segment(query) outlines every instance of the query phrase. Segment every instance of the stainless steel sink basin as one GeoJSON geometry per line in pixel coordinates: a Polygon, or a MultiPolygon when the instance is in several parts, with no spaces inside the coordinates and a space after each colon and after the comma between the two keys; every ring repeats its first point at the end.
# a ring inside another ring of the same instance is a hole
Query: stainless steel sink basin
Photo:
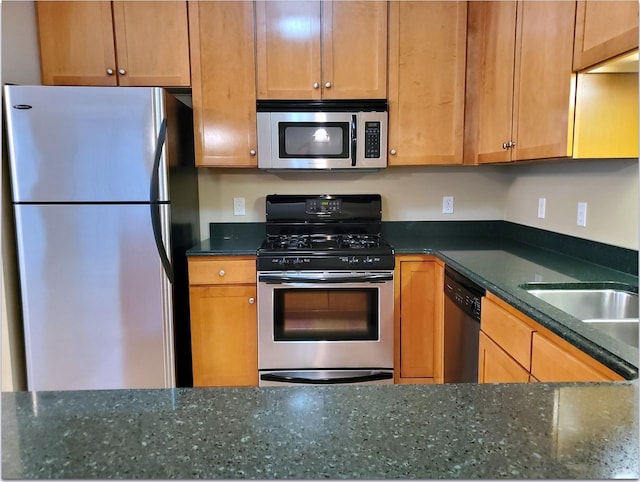
{"type": "Polygon", "coordinates": [[[579,319],[602,332],[628,345],[635,347],[639,347],[639,339],[638,322],[639,315],[638,294],[629,288],[612,285],[604,283],[599,286],[591,284],[570,286],[565,284],[557,286],[545,283],[531,283],[522,286],[528,292],[555,307],[579,319]]]}
{"type": "Polygon", "coordinates": [[[617,289],[528,289],[529,293],[565,312],[581,320],[594,319],[615,319],[638,318],[638,293],[617,289]]]}
{"type": "Polygon", "coordinates": [[[628,319],[624,320],[616,319],[595,319],[591,320],[582,320],[586,323],[604,333],[628,345],[638,348],[639,346],[639,324],[638,319],[628,319]]]}

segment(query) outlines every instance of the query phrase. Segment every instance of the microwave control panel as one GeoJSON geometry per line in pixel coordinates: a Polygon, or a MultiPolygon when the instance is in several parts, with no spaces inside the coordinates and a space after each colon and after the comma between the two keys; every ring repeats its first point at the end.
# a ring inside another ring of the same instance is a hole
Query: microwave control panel
{"type": "Polygon", "coordinates": [[[381,131],[380,122],[374,121],[366,121],[365,124],[365,158],[380,158],[380,149],[381,139],[380,141],[381,131]]]}

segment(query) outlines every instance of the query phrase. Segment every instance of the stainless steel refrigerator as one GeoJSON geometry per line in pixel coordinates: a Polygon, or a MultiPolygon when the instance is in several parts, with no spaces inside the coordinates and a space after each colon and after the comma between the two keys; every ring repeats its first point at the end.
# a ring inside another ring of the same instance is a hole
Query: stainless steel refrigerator
{"type": "Polygon", "coordinates": [[[103,87],[5,86],[5,110],[24,328],[28,390],[153,388],[191,385],[191,367],[186,250],[199,240],[197,175],[193,155],[193,121],[190,108],[161,88],[103,87]]]}

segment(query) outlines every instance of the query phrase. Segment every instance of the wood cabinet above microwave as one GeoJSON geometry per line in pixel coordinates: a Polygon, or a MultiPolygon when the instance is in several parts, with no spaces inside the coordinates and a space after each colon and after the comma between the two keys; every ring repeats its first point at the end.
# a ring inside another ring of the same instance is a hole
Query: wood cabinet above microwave
{"type": "Polygon", "coordinates": [[[39,36],[42,83],[47,85],[140,86],[156,86],[177,87],[190,85],[189,43],[188,35],[187,6],[185,1],[113,1],[35,1],[39,36]]]}
{"type": "Polygon", "coordinates": [[[386,99],[387,85],[387,1],[315,1],[256,1],[257,98],[264,99],[386,99]]]}

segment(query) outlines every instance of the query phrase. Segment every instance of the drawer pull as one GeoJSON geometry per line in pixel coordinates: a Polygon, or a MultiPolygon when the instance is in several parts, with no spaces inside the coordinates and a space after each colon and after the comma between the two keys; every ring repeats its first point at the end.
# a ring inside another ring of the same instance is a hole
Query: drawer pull
{"type": "Polygon", "coordinates": [[[252,298],[248,298],[250,299],[248,300],[250,304],[254,304],[255,302],[255,298],[251,297],[252,298]]]}
{"type": "Polygon", "coordinates": [[[218,274],[222,277],[226,275],[224,274],[226,274],[224,270],[220,270],[218,274]]]}

